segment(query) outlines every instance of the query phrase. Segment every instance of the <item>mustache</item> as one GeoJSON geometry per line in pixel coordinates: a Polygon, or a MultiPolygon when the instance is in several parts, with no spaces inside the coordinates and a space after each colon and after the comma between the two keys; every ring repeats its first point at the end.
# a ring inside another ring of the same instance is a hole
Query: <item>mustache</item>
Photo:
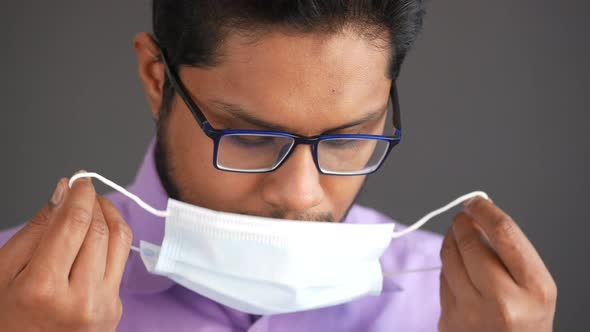
{"type": "Polygon", "coordinates": [[[295,220],[300,221],[323,222],[336,222],[333,214],[329,212],[319,213],[299,213],[294,215],[288,211],[282,210],[276,210],[267,214],[255,213],[247,211],[237,212],[240,214],[251,216],[265,217],[270,218],[295,220]]]}

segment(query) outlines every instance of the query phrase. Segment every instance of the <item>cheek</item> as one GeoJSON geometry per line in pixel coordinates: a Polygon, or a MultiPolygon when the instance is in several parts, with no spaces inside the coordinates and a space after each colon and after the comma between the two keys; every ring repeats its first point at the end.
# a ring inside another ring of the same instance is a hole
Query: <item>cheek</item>
{"type": "Polygon", "coordinates": [[[202,172],[209,172],[213,168],[211,159],[213,148],[213,141],[205,135],[192,116],[189,111],[183,108],[173,110],[170,116],[167,126],[167,146],[169,153],[169,157],[176,176],[181,176],[185,179],[191,175],[195,175],[202,172]]]}
{"type": "Polygon", "coordinates": [[[365,180],[366,176],[351,176],[347,177],[343,176],[324,176],[321,181],[322,186],[326,194],[326,198],[330,201],[333,208],[334,217],[338,220],[342,219],[350,206],[354,201],[365,180]]]}
{"type": "Polygon", "coordinates": [[[171,176],[179,192],[181,199],[193,204],[217,210],[228,211],[228,207],[238,207],[243,205],[247,200],[251,198],[258,187],[259,179],[256,175],[249,175],[220,171],[213,166],[213,151],[214,145],[213,140],[207,137],[187,109],[178,109],[171,112],[167,129],[167,145],[171,176]]]}

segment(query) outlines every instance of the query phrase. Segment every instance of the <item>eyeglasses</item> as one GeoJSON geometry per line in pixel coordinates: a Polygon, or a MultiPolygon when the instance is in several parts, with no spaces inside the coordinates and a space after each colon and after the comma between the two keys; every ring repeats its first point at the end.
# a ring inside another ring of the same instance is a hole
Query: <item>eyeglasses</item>
{"type": "Polygon", "coordinates": [[[174,89],[182,99],[205,134],[214,141],[213,164],[215,168],[224,171],[247,173],[264,173],[276,170],[287,160],[297,145],[304,144],[310,145],[313,159],[318,170],[321,174],[346,176],[351,175],[365,175],[377,171],[392,150],[401,140],[401,127],[400,110],[395,82],[393,80],[390,92],[390,107],[395,103],[393,116],[394,124],[394,136],[354,134],[345,134],[323,135],[308,137],[280,131],[249,130],[229,129],[222,130],[213,128],[197,105],[189,96],[188,90],[184,87],[178,75],[170,66],[165,50],[161,49],[162,58],[167,75],[174,89]]]}

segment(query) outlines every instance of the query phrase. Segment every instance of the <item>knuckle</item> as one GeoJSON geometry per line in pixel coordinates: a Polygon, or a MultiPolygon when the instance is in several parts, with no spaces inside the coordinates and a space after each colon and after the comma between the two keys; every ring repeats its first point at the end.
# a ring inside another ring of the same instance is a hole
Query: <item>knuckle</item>
{"type": "Polygon", "coordinates": [[[18,297],[27,305],[34,308],[53,308],[57,307],[57,298],[56,294],[57,290],[54,283],[52,282],[50,278],[41,278],[33,282],[29,282],[23,285],[19,292],[22,296],[18,297]]]}
{"type": "Polygon", "coordinates": [[[493,231],[499,236],[504,236],[508,235],[509,236],[514,234],[516,230],[516,225],[513,220],[509,217],[504,215],[497,215],[492,218],[491,222],[493,231]]]}
{"type": "Polygon", "coordinates": [[[501,300],[496,302],[496,309],[497,315],[495,316],[497,320],[497,326],[501,327],[503,331],[504,330],[510,330],[514,326],[516,326],[519,318],[517,310],[507,301],[501,300]]]}
{"type": "Polygon", "coordinates": [[[464,236],[466,237],[459,238],[456,240],[457,244],[457,246],[461,252],[471,252],[477,249],[480,245],[480,239],[474,236],[464,236]]]}
{"type": "Polygon", "coordinates": [[[97,315],[93,306],[88,305],[84,307],[79,307],[75,310],[72,312],[76,314],[75,315],[76,319],[75,318],[76,325],[83,326],[89,326],[94,324],[97,320],[97,315]]]}
{"type": "Polygon", "coordinates": [[[79,206],[75,206],[70,208],[66,214],[66,217],[69,222],[67,223],[70,227],[86,229],[88,225],[92,220],[92,215],[90,211],[83,207],[79,206]]]}
{"type": "Polygon", "coordinates": [[[557,297],[557,287],[554,281],[552,279],[550,282],[546,282],[539,286],[534,293],[539,302],[545,307],[554,307],[556,303],[557,297]]]}
{"type": "Polygon", "coordinates": [[[110,320],[119,322],[122,317],[123,311],[123,306],[121,301],[119,297],[117,297],[117,299],[118,300],[114,301],[114,304],[110,306],[110,309],[108,313],[108,316],[110,320]]]}
{"type": "Polygon", "coordinates": [[[50,211],[48,207],[45,207],[39,211],[36,215],[32,217],[27,225],[28,228],[33,229],[40,228],[38,227],[44,228],[48,225],[50,217],[50,211]]]}
{"type": "Polygon", "coordinates": [[[126,224],[123,220],[119,220],[114,223],[112,232],[118,236],[123,242],[126,245],[131,245],[133,237],[133,234],[131,229],[127,223],[126,224]]]}
{"type": "Polygon", "coordinates": [[[108,236],[109,231],[106,223],[103,219],[96,217],[95,217],[90,226],[91,231],[102,237],[108,236]]]}
{"type": "Polygon", "coordinates": [[[50,210],[48,207],[44,207],[39,211],[38,212],[31,220],[32,223],[36,223],[41,225],[45,225],[50,217],[51,213],[50,214],[50,210]]]}
{"type": "Polygon", "coordinates": [[[67,316],[71,317],[75,317],[74,320],[77,325],[86,326],[91,325],[97,320],[99,316],[97,312],[97,308],[92,297],[90,293],[88,293],[78,295],[78,296],[74,304],[70,306],[70,310],[67,316]]]}

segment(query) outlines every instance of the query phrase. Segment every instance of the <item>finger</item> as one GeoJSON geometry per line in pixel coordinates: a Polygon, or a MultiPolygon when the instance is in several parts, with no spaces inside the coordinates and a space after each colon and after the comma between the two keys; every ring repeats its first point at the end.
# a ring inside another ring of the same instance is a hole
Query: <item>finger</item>
{"type": "Polygon", "coordinates": [[[482,231],[478,229],[472,218],[463,212],[460,212],[456,217],[452,228],[456,243],[468,274],[474,285],[480,292],[484,296],[495,296],[501,292],[509,292],[513,290],[516,285],[514,281],[500,260],[487,243],[482,231]]]}
{"type": "Polygon", "coordinates": [[[53,194],[50,200],[31,220],[9,239],[0,250],[0,270],[6,273],[0,278],[10,280],[14,279],[30,260],[49,224],[49,222],[56,208],[60,205],[67,190],[67,179],[62,178],[57,184],[53,194]]]}
{"type": "Polygon", "coordinates": [[[479,291],[474,286],[468,275],[463,262],[455,241],[453,232],[449,231],[444,238],[441,250],[442,270],[445,279],[448,283],[449,287],[455,298],[459,299],[472,299],[480,296],[479,291]]]}
{"type": "Polygon", "coordinates": [[[130,228],[112,203],[107,199],[103,197],[99,197],[99,201],[109,229],[109,240],[106,266],[105,273],[105,279],[118,290],[119,288],[129,254],[130,248],[132,241],[132,233],[130,228]]]}
{"type": "Polygon", "coordinates": [[[105,271],[107,253],[109,238],[109,233],[107,224],[98,200],[96,200],[94,205],[92,221],[81,248],[72,267],[70,278],[70,284],[74,287],[89,287],[103,280],[105,271]]]}
{"type": "Polygon", "coordinates": [[[448,331],[447,326],[448,320],[452,317],[452,313],[456,308],[456,299],[453,294],[447,281],[442,272],[440,275],[440,294],[441,314],[439,318],[438,327],[438,331],[448,331]]]}
{"type": "Polygon", "coordinates": [[[535,283],[539,280],[552,280],[543,262],[536,250],[515,222],[503,211],[488,200],[480,198],[475,198],[468,203],[465,207],[465,212],[472,217],[485,233],[496,252],[505,266],[518,284],[525,287],[531,283],[535,283]]]}
{"type": "Polygon", "coordinates": [[[55,211],[50,225],[42,238],[37,251],[34,254],[31,260],[31,267],[33,274],[35,269],[53,273],[56,278],[67,280],[73,263],[78,254],[92,220],[92,215],[94,204],[96,197],[95,191],[90,179],[83,178],[74,182],[71,189],[67,193],[61,206],[55,211]]]}
{"type": "Polygon", "coordinates": [[[448,312],[452,310],[455,306],[456,300],[445,277],[441,271],[440,278],[440,303],[443,315],[448,312]]]}

